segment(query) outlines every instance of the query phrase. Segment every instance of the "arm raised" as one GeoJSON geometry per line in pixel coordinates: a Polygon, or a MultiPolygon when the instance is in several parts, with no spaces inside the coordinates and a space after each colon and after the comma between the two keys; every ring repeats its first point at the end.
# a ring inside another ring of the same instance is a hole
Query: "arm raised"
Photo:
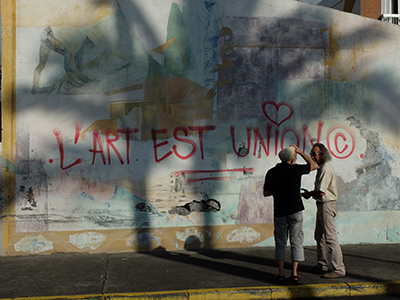
{"type": "Polygon", "coordinates": [[[291,146],[295,148],[295,152],[301,156],[311,167],[311,171],[316,170],[318,168],[318,164],[309,156],[307,155],[299,149],[296,145],[292,144],[291,146]]]}

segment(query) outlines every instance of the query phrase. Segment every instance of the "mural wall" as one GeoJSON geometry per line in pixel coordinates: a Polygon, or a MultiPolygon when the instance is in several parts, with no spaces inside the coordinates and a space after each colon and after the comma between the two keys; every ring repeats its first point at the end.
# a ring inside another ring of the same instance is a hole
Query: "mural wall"
{"type": "MultiPolygon", "coordinates": [[[[8,108],[3,113],[9,126],[3,142],[2,255],[86,251],[131,251],[164,248],[168,250],[202,247],[240,247],[273,245],[273,199],[261,195],[266,171],[278,162],[277,153],[284,147],[294,143],[308,153],[316,141],[325,143],[332,154],[339,185],[339,213],[337,223],[341,243],[387,243],[400,241],[399,89],[396,81],[400,74],[400,27],[394,25],[296,1],[250,0],[68,0],[20,0],[2,25],[15,24],[15,35],[2,39],[5,45],[15,43],[15,62],[6,57],[15,92],[7,96],[3,86],[3,101],[8,108]]],[[[305,200],[305,244],[312,245],[316,209],[313,200],[305,200]]],[[[303,179],[304,188],[312,188],[315,172],[303,179]]]]}

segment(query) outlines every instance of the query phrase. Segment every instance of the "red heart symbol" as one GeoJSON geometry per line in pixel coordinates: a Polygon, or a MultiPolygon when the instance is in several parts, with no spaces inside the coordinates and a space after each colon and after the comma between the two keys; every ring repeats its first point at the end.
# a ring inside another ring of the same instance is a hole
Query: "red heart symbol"
{"type": "Polygon", "coordinates": [[[281,102],[278,104],[272,101],[266,101],[265,103],[264,101],[262,108],[264,113],[268,120],[269,120],[273,123],[279,127],[282,123],[289,119],[293,116],[294,110],[290,103],[285,102],[281,102]],[[281,106],[285,106],[289,108],[290,112],[288,116],[280,122],[278,123],[271,119],[268,115],[265,109],[267,105],[273,105],[275,108],[277,112],[281,106]]]}

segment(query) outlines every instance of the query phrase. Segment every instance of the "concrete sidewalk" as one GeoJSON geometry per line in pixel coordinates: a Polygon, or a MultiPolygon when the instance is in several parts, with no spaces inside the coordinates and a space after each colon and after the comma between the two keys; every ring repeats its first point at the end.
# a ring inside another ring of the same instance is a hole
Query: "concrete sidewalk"
{"type": "MultiPolygon", "coordinates": [[[[353,296],[392,293],[400,293],[400,244],[382,244],[376,245],[365,244],[342,246],[347,273],[347,277],[336,279],[326,279],[306,271],[316,263],[316,247],[305,247],[306,261],[299,265],[300,283],[295,285],[288,279],[282,283],[273,279],[277,271],[273,247],[260,248],[256,247],[235,249],[188,251],[154,251],[143,253],[116,253],[112,254],[102,253],[88,254],[76,253],[26,256],[0,257],[0,299],[32,298],[37,299],[219,299],[261,299],[306,297],[353,296]]],[[[290,260],[286,266],[286,276],[290,276],[290,260]]]]}

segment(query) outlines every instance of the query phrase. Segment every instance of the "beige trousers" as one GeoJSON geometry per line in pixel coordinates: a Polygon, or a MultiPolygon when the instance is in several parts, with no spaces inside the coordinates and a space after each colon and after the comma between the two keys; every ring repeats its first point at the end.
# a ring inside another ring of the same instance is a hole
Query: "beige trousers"
{"type": "Polygon", "coordinates": [[[331,254],[331,258],[330,260],[334,271],[340,274],[345,274],[346,272],[343,260],[342,251],[337,236],[335,223],[335,219],[337,211],[337,201],[321,202],[317,202],[317,216],[314,237],[317,243],[317,252],[318,266],[324,271],[328,271],[329,263],[329,254],[331,254]]]}

